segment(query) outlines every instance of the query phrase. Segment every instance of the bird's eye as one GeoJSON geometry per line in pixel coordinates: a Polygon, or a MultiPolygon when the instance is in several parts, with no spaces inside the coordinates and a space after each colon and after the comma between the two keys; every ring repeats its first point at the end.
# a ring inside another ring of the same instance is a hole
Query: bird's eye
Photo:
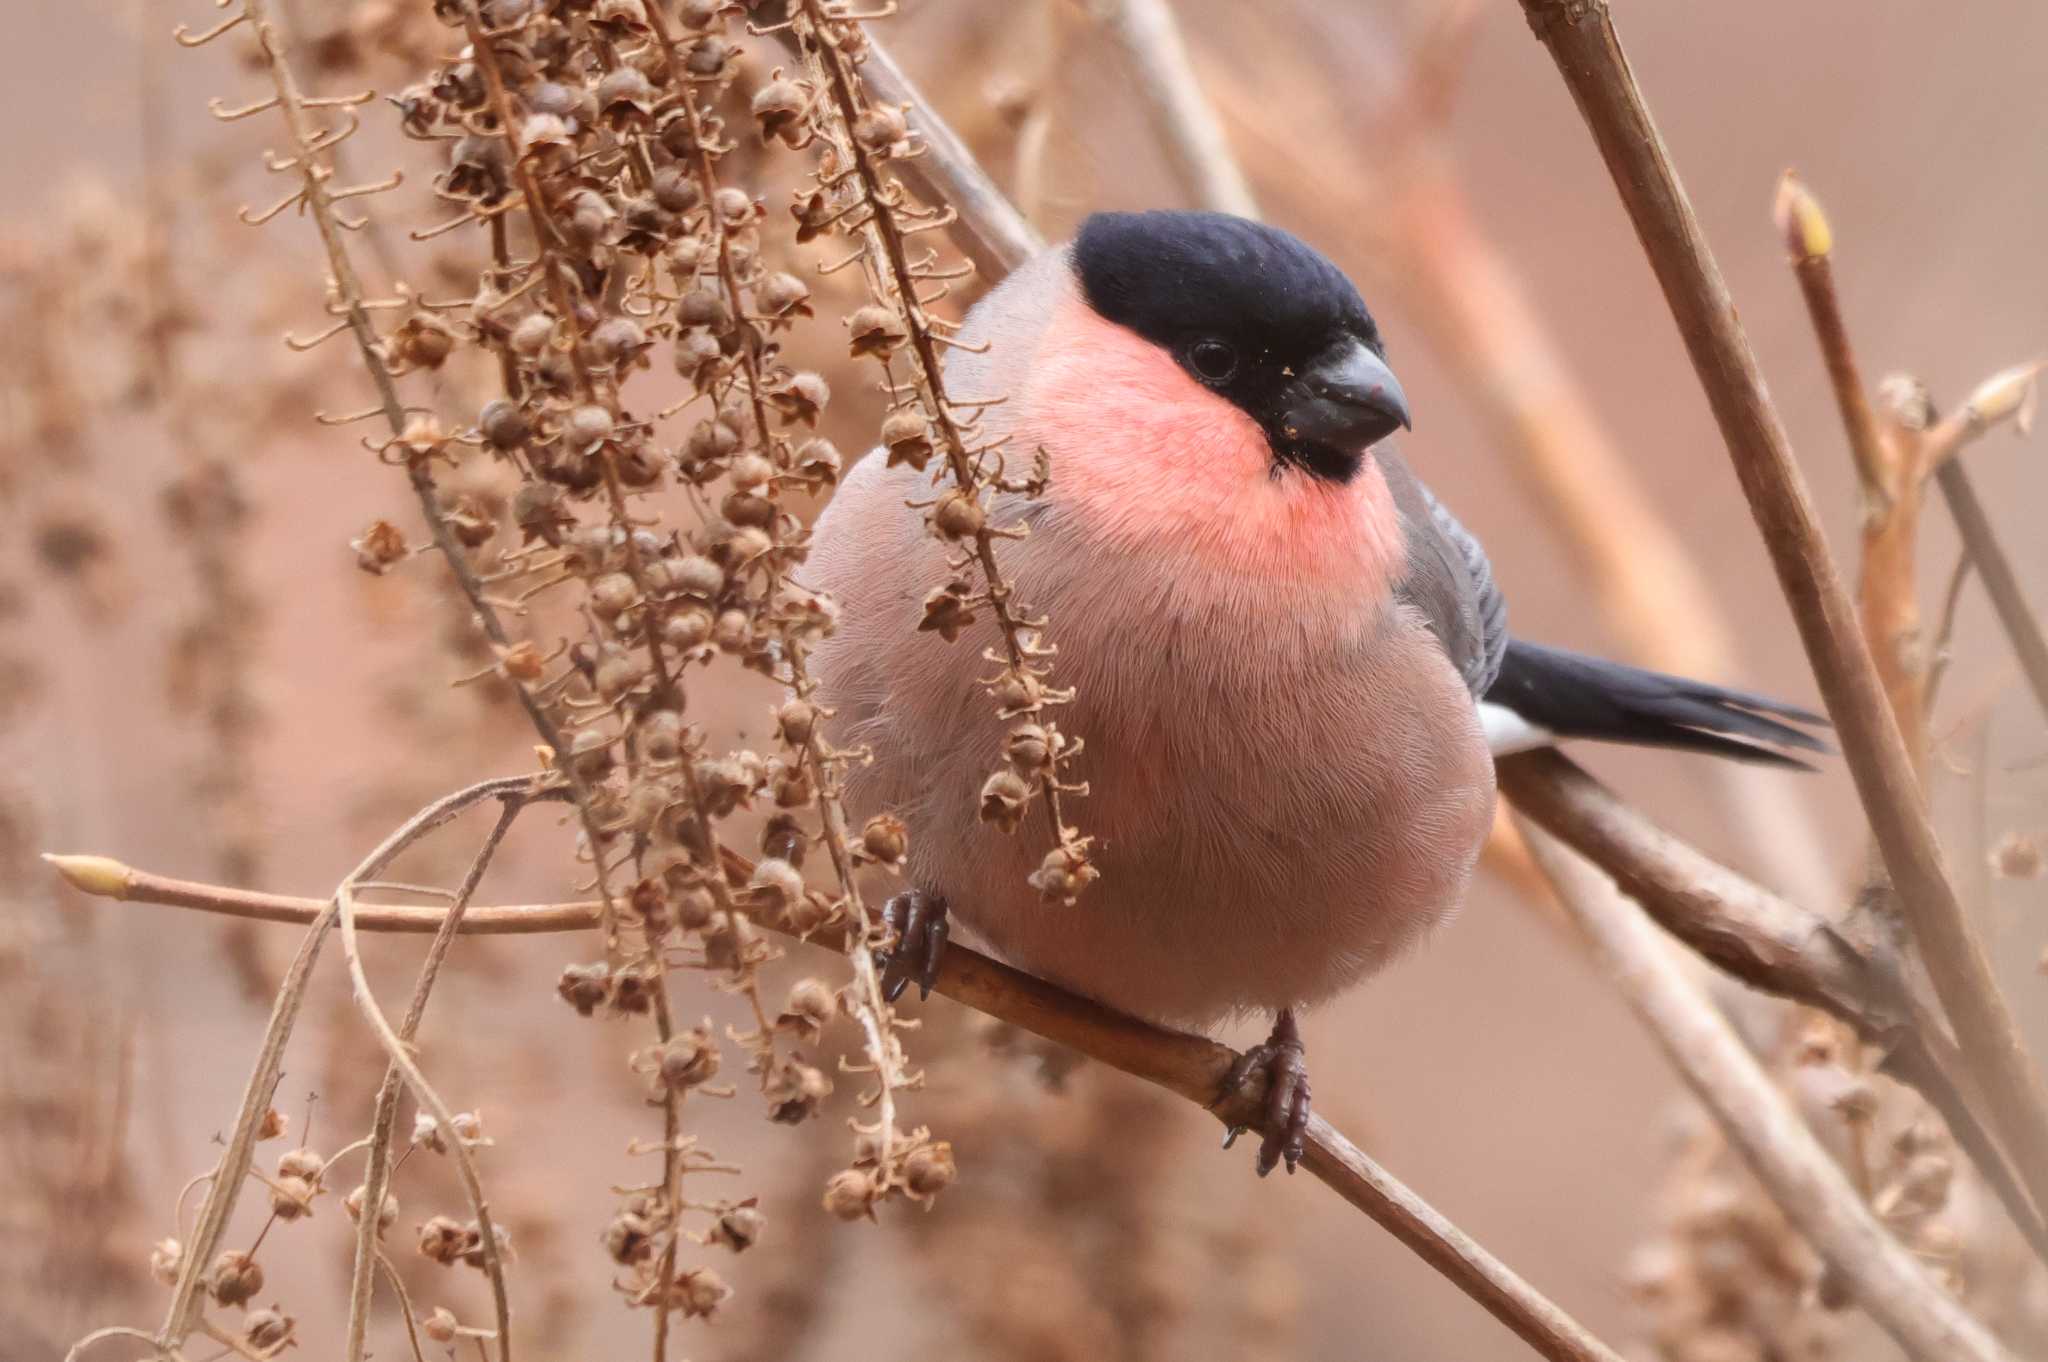
{"type": "Polygon", "coordinates": [[[1224,382],[1231,378],[1238,366],[1237,352],[1228,344],[1213,340],[1204,340],[1194,344],[1189,353],[1190,363],[1199,376],[1210,382],[1224,382]]]}

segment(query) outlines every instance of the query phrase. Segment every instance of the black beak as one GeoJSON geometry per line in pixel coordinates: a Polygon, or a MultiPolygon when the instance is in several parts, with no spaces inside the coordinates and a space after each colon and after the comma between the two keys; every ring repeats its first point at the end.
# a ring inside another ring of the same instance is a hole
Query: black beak
{"type": "Polygon", "coordinates": [[[1355,337],[1347,337],[1321,352],[1299,376],[1286,397],[1280,423],[1287,437],[1353,455],[1390,436],[1396,428],[1411,428],[1405,395],[1390,368],[1370,349],[1355,337]]]}

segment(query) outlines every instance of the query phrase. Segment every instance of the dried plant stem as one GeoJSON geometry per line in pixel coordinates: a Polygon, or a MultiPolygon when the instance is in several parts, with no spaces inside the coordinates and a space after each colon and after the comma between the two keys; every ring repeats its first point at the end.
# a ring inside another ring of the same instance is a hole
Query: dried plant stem
{"type": "Polygon", "coordinates": [[[2048,636],[2044,636],[2040,616],[2029,603],[2018,577],[1962,464],[1952,459],[1940,464],[1934,475],[1966,551],[2005,630],[2042,714],[2048,718],[2048,636]]]}
{"type": "MultiPolygon", "coordinates": [[[[420,1105],[432,1113],[454,1159],[478,1223],[483,1270],[491,1287],[495,1311],[499,1362],[511,1362],[510,1307],[499,1243],[472,1151],[455,1126],[454,1114],[423,1074],[410,1053],[410,1035],[400,1036],[377,1003],[361,961],[355,885],[381,871],[353,873],[338,886],[334,901],[352,985],[353,998],[399,1074],[420,1105]]],[[[465,890],[472,891],[521,801],[540,793],[532,778],[514,778],[511,788],[497,796],[510,802],[465,879],[465,890]]],[[[372,1263],[358,1256],[352,1289],[349,1331],[349,1362],[360,1362],[369,1298],[368,1271],[372,1263]]],[[[362,1235],[374,1247],[374,1229],[382,1207],[377,1137],[373,1134],[372,1161],[364,1181],[378,1193],[376,1201],[366,1192],[361,1213],[362,1235]]],[[[415,1028],[432,983],[431,969],[439,964],[432,950],[406,1019],[415,1028]]],[[[460,927],[460,918],[466,906],[466,893],[447,911],[455,926],[437,932],[435,944],[443,952],[460,927]]],[[[380,1092],[379,1117],[390,1117],[380,1092]]],[[[380,1132],[388,1143],[388,1125],[380,1132]]]]}
{"type": "MultiPolygon", "coordinates": [[[[902,1081],[902,1053],[895,1039],[895,1019],[876,966],[872,922],[865,905],[850,848],[850,833],[833,774],[833,757],[814,723],[799,748],[816,776],[814,801],[824,841],[853,930],[848,934],[847,953],[855,984],[847,999],[865,1038],[875,1083],[877,1166],[892,1169],[896,1124],[896,1091],[902,1081]]],[[[755,333],[749,333],[741,344],[738,360],[756,436],[763,450],[776,447],[766,401],[767,384],[755,333]]],[[[721,183],[707,146],[711,138],[693,97],[683,103],[695,150],[690,166],[705,202],[714,202],[721,183]]],[[[714,213],[718,281],[735,316],[745,314],[746,300],[733,260],[729,233],[714,213]]],[[[784,644],[790,687],[799,699],[808,702],[816,690],[804,641],[793,636],[784,644]]],[[[648,10],[662,52],[673,62],[676,44],[658,7],[648,10]]]]}
{"type": "MultiPolygon", "coordinates": [[[[1236,1058],[1234,1050],[1205,1038],[1164,1030],[1074,995],[954,943],[944,958],[935,990],[969,1007],[1075,1049],[1115,1068],[1166,1088],[1215,1113],[1226,1124],[1263,1122],[1262,1093],[1250,1090],[1218,1104],[1215,1096],[1236,1058]]],[[[1303,1167],[1396,1237],[1547,1358],[1568,1362],[1617,1362],[1617,1355],[1389,1174],[1319,1117],[1312,1122],[1303,1167]]],[[[197,909],[274,922],[307,922],[329,909],[317,900],[262,894],[155,877],[101,857],[47,857],[72,885],[94,895],[197,909]]],[[[461,922],[461,932],[563,931],[585,929],[598,920],[596,903],[470,908],[461,922]]],[[[360,905],[354,913],[357,930],[422,931],[444,919],[448,910],[436,905],[360,905]]],[[[849,933],[835,925],[803,939],[826,949],[845,950],[849,933]]],[[[727,875],[743,879],[749,867],[728,854],[727,875]]],[[[763,916],[761,926],[780,931],[777,921],[763,916]]]]}
{"type": "Polygon", "coordinates": [[[1528,827],[1531,849],[1607,969],[1701,1101],[1707,1105],[1780,1208],[1837,1271],[1852,1297],[1918,1362],[1999,1362],[2010,1357],[1988,1330],[1939,1285],[1911,1252],[1877,1220],[1839,1166],[1824,1150],[1725,1019],[1687,978],[1671,943],[1599,872],[1535,827],[1528,827]]]}
{"type": "Polygon", "coordinates": [[[1125,53],[1170,154],[1203,207],[1254,219],[1259,216],[1257,201],[1235,157],[1213,106],[1200,92],[1180,29],[1166,0],[1110,0],[1102,19],[1125,53]]]}
{"type": "MultiPolygon", "coordinates": [[[[237,1120],[209,1182],[208,1192],[187,1241],[171,1304],[156,1337],[161,1347],[173,1347],[190,1333],[202,1277],[212,1261],[250,1167],[259,1127],[281,1073],[282,1057],[303,1003],[307,981],[328,933],[341,914],[340,894],[300,918],[309,927],[279,990],[237,1120]]],[[[475,804],[530,789],[531,778],[517,777],[484,782],[442,798],[414,815],[366,857],[344,884],[377,877],[402,851],[475,804]]]]}
{"type": "Polygon", "coordinates": [[[1716,863],[1645,819],[1561,753],[1539,750],[1502,759],[1497,765],[1501,788],[1518,812],[1613,877],[1660,926],[1730,975],[1754,987],[1834,1015],[1883,1052],[1882,1069],[1920,1092],[1936,1109],[2003,1202],[2016,1227],[2048,1261],[2048,1232],[2005,1159],[1965,1099],[1968,1069],[1937,1018],[1926,1016],[1906,981],[1904,964],[1865,914],[1841,924],[1787,901],[1716,863]]]}
{"type": "MultiPolygon", "coordinates": [[[[365,293],[342,234],[328,185],[333,169],[316,148],[318,136],[277,29],[269,18],[267,0],[243,0],[242,12],[255,31],[259,49],[286,124],[302,184],[301,199],[319,231],[329,264],[334,291],[393,438],[404,435],[408,419],[376,328],[364,305],[365,293]]],[[[502,650],[512,642],[440,504],[427,457],[408,458],[407,474],[435,543],[489,640],[502,650]]],[[[568,778],[585,832],[593,848],[602,846],[587,789],[569,759],[571,749],[558,724],[524,684],[513,682],[515,695],[568,778]]],[[[596,867],[610,937],[614,915],[602,857],[596,855],[596,867]]]]}
{"type": "MultiPolygon", "coordinates": [[[[390,1171],[389,1148],[395,1124],[401,1074],[395,1065],[388,1068],[377,1095],[369,1140],[352,1277],[345,1355],[352,1362],[359,1362],[364,1354],[374,1270],[382,1255],[379,1245],[379,1224],[390,1171]]],[[[502,841],[530,796],[524,793],[503,797],[498,818],[460,883],[420,967],[411,1001],[397,1031],[400,1041],[408,1046],[413,1042],[441,966],[461,927],[469,902],[502,841]]],[[[494,1292],[503,1303],[500,1283],[494,1283],[494,1292]]],[[[448,1138],[459,1142],[461,1137],[450,1130],[448,1138]]]]}
{"type": "MultiPolygon", "coordinates": [[[[960,217],[953,236],[979,273],[991,281],[998,280],[1044,248],[1045,242],[994,183],[945,120],[936,113],[881,44],[871,40],[860,74],[869,94],[880,103],[909,107],[908,122],[924,145],[924,154],[900,163],[899,171],[933,201],[950,205],[960,217]]],[[[795,31],[785,28],[776,33],[794,48],[795,31]]]]}
{"type": "MultiPolygon", "coordinates": [[[[831,104],[834,116],[820,120],[840,166],[851,169],[866,216],[853,228],[863,241],[863,259],[878,297],[891,299],[905,326],[915,391],[932,423],[957,495],[973,498],[977,508],[989,484],[1000,481],[1001,451],[969,448],[973,422],[957,416],[946,389],[938,354],[940,323],[927,313],[906,242],[909,232],[902,219],[913,215],[898,184],[884,179],[883,160],[852,133],[863,110],[864,87],[855,61],[842,46],[847,24],[819,0],[795,0],[790,21],[816,88],[831,104]],[[981,465],[991,459],[998,472],[992,478],[981,465]]],[[[997,623],[1007,674],[1021,681],[1042,676],[1053,650],[1040,633],[1045,621],[1029,616],[1001,571],[994,545],[1006,532],[983,521],[973,533],[967,555],[977,564],[987,604],[997,623]]],[[[1085,794],[1085,788],[1062,781],[1063,767],[1073,747],[1055,736],[1045,771],[1037,778],[1058,852],[1070,853],[1077,867],[1084,866],[1087,841],[1068,826],[1062,807],[1062,793],[1085,794]]],[[[1037,717],[1070,695],[1038,684],[1032,704],[1013,706],[1005,717],[1027,714],[1037,717]]]]}
{"type": "Polygon", "coordinates": [[[1534,31],[1554,58],[1607,163],[1685,340],[1795,617],[1876,839],[1935,987],[1990,1107],[1994,1128],[2013,1154],[2037,1205],[2048,1205],[2048,1103],[1985,953],[1950,880],[1905,744],[1899,733],[1780,420],[1766,392],[1727,290],[1620,47],[1606,5],[1566,0],[1521,0],[1534,31]]]}

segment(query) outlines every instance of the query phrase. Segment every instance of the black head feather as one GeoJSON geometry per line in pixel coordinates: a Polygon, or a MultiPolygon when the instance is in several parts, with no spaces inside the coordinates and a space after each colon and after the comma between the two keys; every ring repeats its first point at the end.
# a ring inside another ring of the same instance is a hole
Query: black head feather
{"type": "Polygon", "coordinates": [[[1341,482],[1356,471],[1359,450],[1327,450],[1298,438],[1284,426],[1285,398],[1311,363],[1334,347],[1356,340],[1384,359],[1378,328],[1354,285],[1330,259],[1285,230],[1227,215],[1205,212],[1151,211],[1138,213],[1098,213],[1086,219],[1072,246],[1072,260],[1084,297],[1096,313],[1166,348],[1191,376],[1249,413],[1265,428],[1278,459],[1341,482]]]}

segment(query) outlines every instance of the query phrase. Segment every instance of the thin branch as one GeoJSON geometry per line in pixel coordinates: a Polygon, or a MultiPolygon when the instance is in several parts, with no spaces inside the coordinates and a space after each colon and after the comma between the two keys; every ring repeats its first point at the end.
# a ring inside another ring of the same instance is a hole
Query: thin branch
{"type": "MultiPolygon", "coordinates": [[[[282,1056],[296,1022],[312,967],[341,910],[338,895],[296,918],[309,927],[279,989],[252,1074],[245,1087],[242,1108],[209,1183],[209,1189],[184,1252],[183,1265],[157,1339],[161,1347],[173,1347],[190,1333],[201,1280],[211,1263],[250,1167],[259,1127],[281,1075],[282,1056]]],[[[387,837],[352,871],[351,880],[375,878],[405,849],[475,804],[531,788],[532,777],[513,777],[484,782],[444,797],[423,809],[387,837]]]]}
{"type": "Polygon", "coordinates": [[[1597,142],[1678,323],[1793,612],[1878,845],[1934,984],[1992,1111],[1995,1128],[2014,1155],[2037,1205],[2048,1204],[2048,1103],[1984,950],[1951,882],[1907,750],[1891,712],[1778,414],[1767,394],[1728,291],[1624,56],[1605,4],[1570,0],[1520,0],[1535,33],[1549,50],[1597,142]]]}
{"type": "MultiPolygon", "coordinates": [[[[1216,1096],[1238,1055],[1230,1048],[1202,1037],[1164,1030],[1072,994],[954,943],[945,954],[935,990],[976,1010],[1082,1052],[1121,1071],[1159,1085],[1215,1113],[1224,1124],[1263,1124],[1263,1092],[1250,1089],[1218,1104],[1216,1096]]],[[[1303,1167],[1409,1247],[1545,1357],[1563,1362],[1619,1362],[1615,1354],[1326,1123],[1312,1120],[1303,1167]]],[[[199,885],[153,876],[102,857],[47,856],[47,860],[75,887],[91,895],[199,909],[272,922],[308,922],[329,912],[321,901],[199,885]]],[[[598,922],[598,904],[472,907],[458,928],[465,933],[578,930],[598,922]]],[[[431,905],[357,905],[352,915],[358,931],[420,931],[442,923],[448,911],[431,905]]],[[[833,926],[800,939],[829,950],[844,951],[848,929],[833,926]]],[[[752,867],[727,851],[726,875],[742,883],[752,867]]],[[[764,914],[756,920],[768,930],[783,930],[776,920],[764,914]]]]}
{"type": "Polygon", "coordinates": [[[1504,758],[1496,764],[1501,788],[1517,811],[1613,877],[1663,928],[1730,975],[1750,985],[1837,1016],[1884,1055],[1881,1068],[1928,1099],[2000,1198],[2015,1226],[2048,1262],[2048,1232],[2006,1160],[1979,1123],[1963,1092],[1968,1070],[1937,1018],[1926,1016],[1906,981],[1904,964],[1867,913],[1841,925],[1779,897],[1727,869],[1650,822],[1559,752],[1544,750],[1504,758]]]}
{"type": "Polygon", "coordinates": [[[1672,944],[1595,869],[1535,827],[1528,828],[1532,850],[1613,980],[1785,1214],[1838,1273],[1853,1299],[1918,1362],[2003,1362],[2011,1357],[1993,1335],[1935,1281],[1916,1257],[1876,1219],[1842,1170],[1824,1150],[1731,1027],[1686,977],[1672,944]]]}
{"type": "Polygon", "coordinates": [[[2048,636],[2044,636],[2040,616],[2033,608],[1962,463],[1952,459],[1940,464],[1934,475],[1966,551],[1983,582],[1983,586],[2006,633],[2044,717],[2048,717],[2048,636]]]}
{"type": "MultiPolygon", "coordinates": [[[[375,1267],[382,1256],[379,1244],[381,1213],[389,1175],[388,1151],[395,1124],[401,1075],[395,1064],[388,1067],[376,1098],[363,1183],[362,1210],[359,1217],[344,1357],[359,1362],[364,1354],[375,1267]]],[[[498,818],[464,876],[436,932],[417,977],[412,998],[398,1031],[401,1042],[412,1044],[443,961],[462,926],[468,904],[503,839],[529,798],[525,793],[504,797],[498,818]]],[[[502,1272],[492,1288],[502,1300],[502,1272]]],[[[500,1327],[505,1326],[507,1311],[501,1309],[500,1327]]],[[[448,1138],[460,1141],[461,1137],[450,1132],[448,1138]]]]}
{"type": "Polygon", "coordinates": [[[1232,151],[1215,109],[1200,91],[1179,26],[1165,0],[1110,0],[1102,19],[1123,50],[1172,159],[1204,208],[1251,218],[1260,216],[1256,199],[1232,151]]]}

